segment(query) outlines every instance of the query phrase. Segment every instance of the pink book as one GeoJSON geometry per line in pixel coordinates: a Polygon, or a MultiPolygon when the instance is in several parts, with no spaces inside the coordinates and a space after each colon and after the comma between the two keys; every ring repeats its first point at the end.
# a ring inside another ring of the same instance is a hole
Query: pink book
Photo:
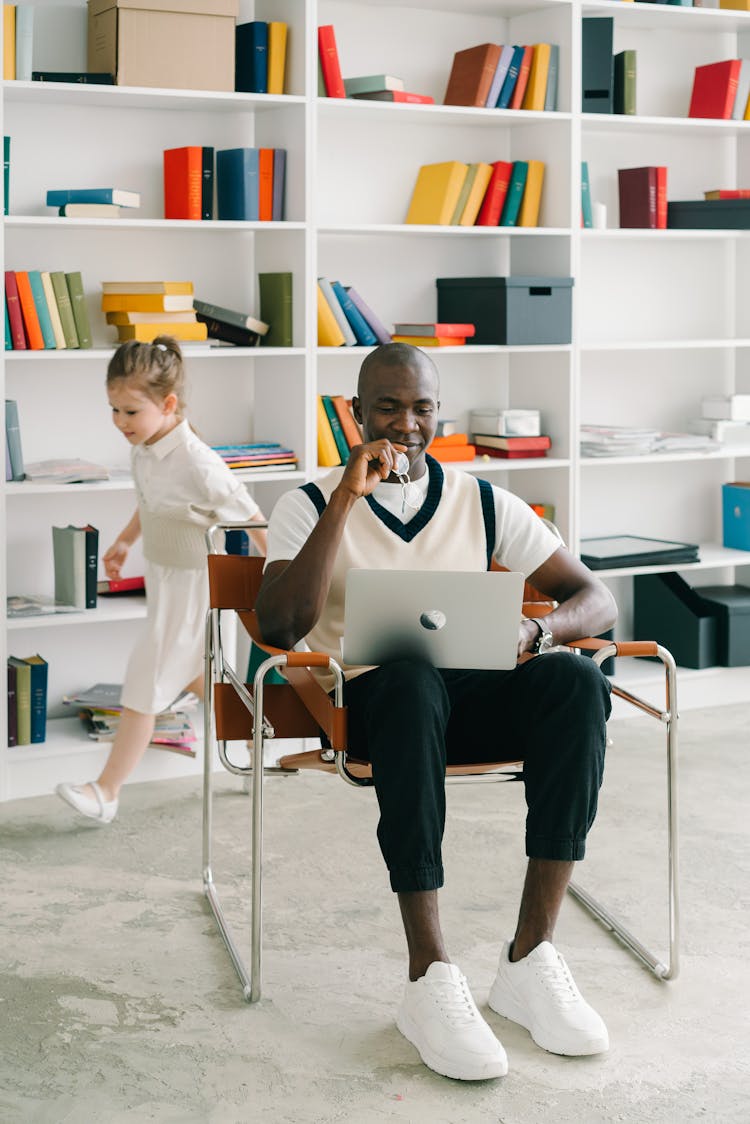
{"type": "Polygon", "coordinates": [[[386,328],[354,288],[347,285],[346,290],[354,305],[367,322],[378,340],[379,343],[387,343],[391,342],[391,334],[387,332],[386,328]]]}

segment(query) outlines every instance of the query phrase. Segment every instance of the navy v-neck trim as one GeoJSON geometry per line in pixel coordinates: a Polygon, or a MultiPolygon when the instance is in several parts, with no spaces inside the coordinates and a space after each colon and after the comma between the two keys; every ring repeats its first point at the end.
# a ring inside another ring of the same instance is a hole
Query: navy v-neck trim
{"type": "Polygon", "coordinates": [[[365,499],[374,515],[397,536],[405,542],[411,542],[430,521],[437,509],[442,494],[444,475],[441,465],[427,454],[426,459],[429,475],[428,489],[423,504],[413,519],[404,524],[369,494],[365,499]]]}

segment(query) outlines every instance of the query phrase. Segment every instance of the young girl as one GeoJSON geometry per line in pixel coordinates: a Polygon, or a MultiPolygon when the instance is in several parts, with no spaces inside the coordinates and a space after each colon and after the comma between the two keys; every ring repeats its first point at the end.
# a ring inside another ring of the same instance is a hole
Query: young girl
{"type": "MultiPolygon", "coordinates": [[[[205,618],[208,607],[208,584],[204,530],[214,523],[265,520],[257,505],[219,456],[198,438],[184,418],[184,370],[181,349],[173,338],[163,335],[152,343],[126,342],[117,349],[108,366],[106,383],[114,424],[131,445],[131,461],[138,506],[134,516],[102,557],[108,578],[118,579],[132,544],[142,533],[147,597],[147,624],[130,657],[122,693],[122,714],[110,755],[97,780],[81,786],[60,783],[55,792],[78,812],[102,823],[110,823],[117,813],[120,788],[140,760],[152,737],[156,714],[168,707],[184,688],[202,696],[205,618]]],[[[253,542],[265,554],[266,530],[252,531],[253,542]]]]}

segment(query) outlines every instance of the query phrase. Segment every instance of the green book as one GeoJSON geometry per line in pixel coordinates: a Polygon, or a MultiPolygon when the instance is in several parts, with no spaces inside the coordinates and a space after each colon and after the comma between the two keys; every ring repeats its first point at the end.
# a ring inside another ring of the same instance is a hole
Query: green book
{"type": "Polygon", "coordinates": [[[4,302],[5,312],[5,350],[12,350],[12,338],[7,305],[7,301],[4,302]]]}
{"type": "Polygon", "coordinates": [[[582,161],[581,166],[581,206],[582,224],[584,228],[593,228],[593,215],[591,195],[589,169],[587,161],[582,161]]]}
{"type": "Polygon", "coordinates": [[[499,225],[504,226],[515,226],[518,216],[526,182],[528,170],[528,161],[514,161],[509,186],[499,225]]]}
{"type": "Polygon", "coordinates": [[[622,51],[614,55],[614,72],[613,105],[615,114],[636,115],[636,51],[631,49],[622,51]]]}
{"type": "Polygon", "coordinates": [[[48,664],[39,654],[26,658],[24,662],[30,667],[30,744],[43,743],[46,739],[47,697],[48,664]]]}
{"type": "Polygon", "coordinates": [[[450,225],[458,225],[464,210],[470,192],[477,174],[479,165],[476,163],[469,163],[451,220],[450,225]]]}
{"type": "Polygon", "coordinates": [[[17,720],[17,745],[26,745],[31,744],[31,668],[26,660],[10,656],[7,663],[16,668],[16,698],[17,720]]]}
{"type": "Polygon", "coordinates": [[[259,273],[258,277],[260,301],[260,319],[269,325],[269,331],[261,340],[261,346],[270,347],[293,347],[292,324],[292,272],[275,272],[273,273],[259,273]]]}
{"type": "Polygon", "coordinates": [[[54,349],[56,345],[51,316],[49,310],[40,272],[35,270],[28,270],[28,277],[32,295],[36,309],[45,349],[54,349]]]}
{"type": "Polygon", "coordinates": [[[76,271],[65,274],[69,294],[78,338],[78,347],[87,349],[92,347],[92,338],[81,273],[76,271]]]}
{"type": "Polygon", "coordinates": [[[6,135],[4,138],[4,214],[9,215],[9,187],[10,165],[10,147],[11,137],[6,135]]]}
{"type": "Polygon", "coordinates": [[[331,429],[342,464],[346,464],[349,458],[349,447],[334,405],[329,395],[322,395],[322,401],[331,429]]]}
{"type": "Polygon", "coordinates": [[[66,277],[63,271],[50,272],[50,279],[52,284],[64,337],[66,348],[79,348],[78,336],[66,277]]]}

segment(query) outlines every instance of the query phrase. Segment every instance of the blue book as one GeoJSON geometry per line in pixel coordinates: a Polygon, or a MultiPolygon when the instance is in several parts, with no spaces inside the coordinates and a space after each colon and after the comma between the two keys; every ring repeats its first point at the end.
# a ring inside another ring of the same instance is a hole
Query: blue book
{"type": "Polygon", "coordinates": [[[511,61],[496,104],[496,108],[507,108],[510,102],[519,72],[521,63],[524,55],[524,46],[513,46],[513,56],[511,61]]]}
{"type": "Polygon", "coordinates": [[[4,139],[4,213],[9,215],[9,191],[10,169],[10,149],[11,137],[6,135],[4,139]]]}
{"type": "Polygon", "coordinates": [[[44,343],[44,349],[56,349],[56,342],[46,297],[42,283],[40,271],[28,270],[28,277],[44,343]]]}
{"type": "Polygon", "coordinates": [[[259,221],[259,149],[247,147],[216,151],[217,200],[218,220],[259,221]]]}
{"type": "Polygon", "coordinates": [[[30,667],[30,738],[31,744],[43,743],[46,739],[48,664],[40,655],[35,655],[24,660],[30,667]]]}
{"type": "Polygon", "coordinates": [[[16,4],[16,32],[15,43],[16,65],[16,81],[32,81],[32,61],[34,18],[34,4],[16,4]]]}
{"type": "Polygon", "coordinates": [[[237,25],[235,31],[235,90],[239,92],[267,93],[268,51],[268,24],[264,21],[255,20],[250,22],[237,25]]]}
{"type": "Polygon", "coordinates": [[[69,203],[85,203],[112,204],[125,207],[139,207],[141,200],[140,193],[123,189],[110,187],[111,188],[102,188],[51,190],[46,193],[46,206],[62,207],[69,203]]]}
{"type": "Polygon", "coordinates": [[[286,149],[280,148],[274,148],[273,167],[272,221],[282,221],[284,217],[286,159],[286,149]]]}
{"type": "Polygon", "coordinates": [[[356,307],[345,288],[337,281],[332,281],[331,286],[352,329],[356,338],[357,344],[361,346],[373,346],[379,341],[364,317],[356,307]]]}
{"type": "Polygon", "coordinates": [[[12,350],[12,339],[7,304],[7,300],[4,301],[5,315],[5,350],[12,350]]]}
{"type": "Polygon", "coordinates": [[[507,194],[500,221],[499,226],[515,226],[520,208],[526,182],[528,170],[528,161],[514,161],[507,194]]]}
{"type": "Polygon", "coordinates": [[[593,228],[593,216],[590,185],[589,170],[587,161],[582,161],[581,166],[581,202],[582,224],[584,228],[593,228]]]}
{"type": "Polygon", "coordinates": [[[550,44],[550,57],[544,107],[544,111],[553,111],[557,109],[558,87],[559,59],[559,45],[555,44],[550,44]]]}
{"type": "Polygon", "coordinates": [[[501,52],[490,89],[486,99],[485,106],[491,108],[496,108],[500,93],[514,55],[514,46],[503,46],[501,52]]]}

